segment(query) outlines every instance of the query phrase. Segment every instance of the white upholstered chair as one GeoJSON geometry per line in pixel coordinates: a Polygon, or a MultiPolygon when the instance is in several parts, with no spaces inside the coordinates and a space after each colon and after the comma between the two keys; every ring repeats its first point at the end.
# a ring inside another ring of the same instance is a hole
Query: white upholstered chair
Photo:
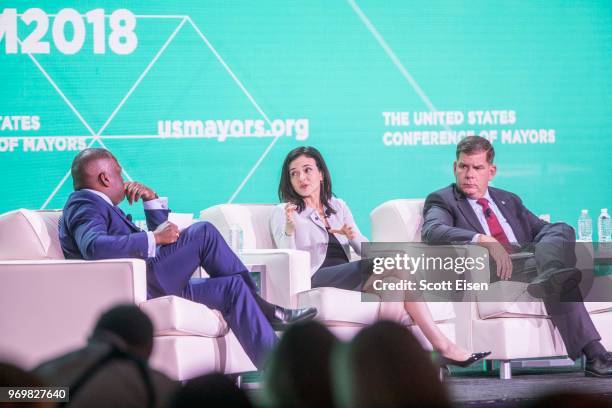
{"type": "MultiPolygon", "coordinates": [[[[167,296],[150,300],[146,300],[146,270],[144,261],[137,259],[118,259],[97,261],[65,260],[58,240],[58,222],[61,211],[34,211],[21,209],[0,215],[0,360],[11,361],[29,369],[47,359],[84,345],[99,315],[108,308],[119,303],[135,303],[152,318],[155,328],[154,349],[150,364],[176,380],[185,380],[210,371],[240,373],[255,370],[253,365],[219,313],[204,306],[176,296],[167,296]]],[[[246,251],[243,255],[249,262],[265,266],[266,272],[268,300],[287,306],[291,304],[288,293],[301,289],[302,272],[297,269],[308,262],[300,252],[263,250],[250,252],[246,251]]]]}
{"type": "MultiPolygon", "coordinates": [[[[456,323],[457,342],[467,348],[478,351],[491,350],[490,360],[500,360],[500,378],[511,378],[511,360],[536,359],[566,356],[566,351],[558,331],[554,327],[546,313],[544,305],[540,300],[530,297],[526,290],[527,283],[513,282],[492,283],[489,290],[503,292],[513,296],[500,296],[501,299],[516,298],[514,302],[493,302],[479,301],[478,294],[474,302],[467,301],[454,303],[455,312],[457,316],[456,323]]],[[[423,199],[396,199],[384,203],[375,208],[370,215],[372,226],[372,240],[378,242],[421,242],[423,199]]],[[[612,346],[612,313],[608,313],[612,308],[612,302],[589,302],[588,296],[585,305],[602,337],[604,346],[609,350],[612,346]]],[[[600,300],[606,297],[594,293],[608,290],[612,294],[612,276],[595,277],[594,289],[590,293],[592,298],[600,300]]],[[[593,266],[587,265],[576,265],[588,268],[593,266]]]]}
{"type": "MultiPolygon", "coordinates": [[[[363,327],[379,319],[382,305],[376,295],[364,295],[358,292],[326,287],[312,289],[310,285],[310,268],[309,255],[306,251],[276,249],[270,229],[270,216],[275,205],[265,204],[222,204],[201,211],[199,219],[212,222],[226,239],[232,226],[236,224],[243,230],[243,244],[245,249],[241,257],[246,264],[255,262],[251,254],[272,252],[273,253],[287,253],[296,258],[294,265],[295,270],[299,270],[300,276],[292,275],[292,283],[287,285],[282,298],[273,298],[280,304],[295,307],[315,307],[319,310],[316,319],[321,321],[340,338],[345,339],[350,338],[363,327]],[[362,301],[362,296],[368,296],[368,301],[362,301]],[[298,253],[301,258],[297,258],[298,253]]],[[[454,314],[452,306],[449,302],[437,302],[429,304],[433,316],[442,331],[451,339],[455,338],[454,314]]],[[[426,348],[432,347],[417,327],[413,325],[409,317],[405,314],[402,320],[417,337],[426,348]]],[[[268,282],[264,286],[268,287],[272,283],[268,282]]]]}

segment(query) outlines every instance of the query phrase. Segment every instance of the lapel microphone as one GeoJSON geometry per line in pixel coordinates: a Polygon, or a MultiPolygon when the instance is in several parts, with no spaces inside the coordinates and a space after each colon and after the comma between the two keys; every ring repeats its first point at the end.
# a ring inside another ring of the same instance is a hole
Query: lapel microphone
{"type": "Polygon", "coordinates": [[[490,218],[491,214],[491,209],[489,208],[488,207],[485,211],[485,216],[486,218],[490,218]]]}

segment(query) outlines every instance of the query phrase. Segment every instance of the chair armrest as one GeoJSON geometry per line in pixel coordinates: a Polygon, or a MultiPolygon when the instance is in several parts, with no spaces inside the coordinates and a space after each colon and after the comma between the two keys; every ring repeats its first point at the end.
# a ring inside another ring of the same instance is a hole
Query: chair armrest
{"type": "Polygon", "coordinates": [[[310,255],[307,251],[284,249],[250,249],[242,252],[240,256],[241,260],[246,264],[250,264],[265,265],[266,270],[262,279],[262,286],[264,289],[263,297],[270,302],[285,307],[297,307],[297,294],[311,288],[310,255]]]}
{"type": "Polygon", "coordinates": [[[138,259],[114,259],[95,261],[73,260],[54,260],[0,261],[0,311],[0,334],[0,353],[29,369],[43,360],[84,344],[100,314],[111,306],[120,303],[139,303],[146,300],[146,263],[138,259]]]}

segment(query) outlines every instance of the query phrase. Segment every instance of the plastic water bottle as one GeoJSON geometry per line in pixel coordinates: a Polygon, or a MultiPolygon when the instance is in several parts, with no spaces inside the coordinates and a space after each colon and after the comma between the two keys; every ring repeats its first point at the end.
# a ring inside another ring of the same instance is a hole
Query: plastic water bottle
{"type": "Polygon", "coordinates": [[[598,242],[612,242],[612,230],[611,219],[609,214],[607,208],[603,208],[598,218],[598,242]]]}
{"type": "Polygon", "coordinates": [[[586,209],[582,209],[578,221],[578,239],[581,241],[592,242],[592,220],[586,209]]]}
{"type": "Polygon", "coordinates": [[[234,224],[230,227],[229,234],[230,232],[229,239],[229,243],[230,247],[236,254],[240,254],[243,249],[243,231],[239,224],[234,224]]]}

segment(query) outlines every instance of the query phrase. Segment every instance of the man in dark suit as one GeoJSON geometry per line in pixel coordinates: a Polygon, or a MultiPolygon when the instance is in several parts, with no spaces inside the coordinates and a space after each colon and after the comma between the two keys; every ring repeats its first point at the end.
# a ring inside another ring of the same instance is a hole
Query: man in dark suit
{"type": "Polygon", "coordinates": [[[122,169],[115,157],[106,149],[89,148],[82,151],[75,157],[71,170],[75,191],[70,196],[64,207],[59,229],[60,241],[66,258],[88,259],[139,258],[146,260],[147,270],[147,289],[149,298],[170,295],[181,296],[220,311],[247,354],[258,368],[262,365],[265,355],[278,341],[270,323],[284,324],[313,318],[316,313],[314,308],[291,310],[270,304],[260,297],[246,267],[231,250],[215,227],[207,222],[198,222],[180,232],[177,226],[167,220],[168,216],[167,200],[158,197],[154,191],[141,183],[133,182],[124,183],[122,169]],[[142,198],[149,231],[142,231],[117,205],[127,196],[130,205],[142,198]],[[201,265],[211,276],[207,279],[190,279],[192,274],[201,265]]]}
{"type": "Polygon", "coordinates": [[[551,224],[541,220],[528,210],[517,195],[488,185],[496,173],[496,167],[493,163],[494,149],[487,139],[477,136],[465,137],[457,146],[456,159],[453,166],[456,182],[429,195],[424,206],[424,221],[422,231],[422,241],[429,243],[474,243],[488,248],[498,278],[505,281],[519,274],[518,280],[525,280],[525,268],[513,264],[510,254],[525,245],[535,247],[534,271],[538,275],[528,284],[528,292],[533,296],[542,299],[554,325],[558,328],[570,357],[574,360],[584,354],[587,358],[585,372],[586,376],[612,377],[612,353],[607,352],[600,342],[601,338],[593,324],[582,302],[577,286],[580,280],[580,271],[574,268],[576,259],[574,253],[575,236],[573,228],[564,223],[551,224]]]}

